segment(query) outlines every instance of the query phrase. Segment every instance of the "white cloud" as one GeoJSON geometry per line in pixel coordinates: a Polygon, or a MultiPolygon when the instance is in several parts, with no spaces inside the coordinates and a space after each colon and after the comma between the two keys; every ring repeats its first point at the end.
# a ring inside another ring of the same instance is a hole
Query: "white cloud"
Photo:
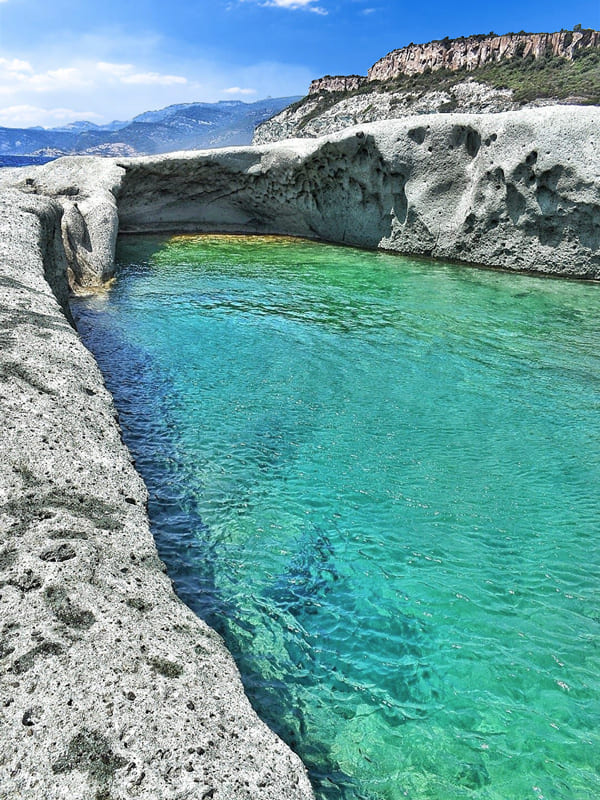
{"type": "Polygon", "coordinates": [[[93,82],[86,72],[76,67],[64,67],[53,70],[49,70],[43,73],[37,74],[32,74],[26,78],[26,83],[36,91],[41,92],[54,91],[58,89],[67,89],[91,87],[93,82]]]}
{"type": "Polygon", "coordinates": [[[186,78],[182,76],[163,74],[165,75],[154,72],[148,72],[144,73],[136,73],[131,75],[127,75],[121,78],[121,81],[126,84],[149,85],[154,85],[169,86],[177,84],[187,84],[188,82],[186,78]]]}
{"type": "Polygon", "coordinates": [[[188,79],[182,75],[167,74],[151,71],[145,72],[137,70],[133,64],[105,62],[80,62],[75,65],[40,71],[36,72],[29,62],[16,59],[8,59],[0,58],[0,95],[16,96],[28,91],[44,93],[76,91],[97,89],[112,83],[119,83],[132,85],[163,86],[184,85],[188,83],[188,79]]]}
{"type": "Polygon", "coordinates": [[[84,71],[75,67],[63,67],[40,72],[36,72],[29,62],[18,59],[10,59],[0,58],[0,94],[9,95],[28,90],[36,92],[42,92],[87,87],[91,86],[91,81],[84,71]]]}
{"type": "Polygon", "coordinates": [[[33,72],[33,68],[29,62],[19,59],[12,59],[0,58],[0,69],[2,69],[12,73],[26,73],[33,72]]]}
{"type": "Polygon", "coordinates": [[[125,63],[97,62],[96,67],[99,71],[116,77],[120,77],[132,73],[135,68],[134,65],[125,63]]]}
{"type": "Polygon", "coordinates": [[[167,86],[177,84],[187,84],[189,80],[185,77],[176,75],[164,74],[153,72],[135,72],[135,66],[127,63],[97,62],[95,66],[99,72],[116,79],[125,84],[154,85],[160,85],[167,86]]]}
{"type": "Polygon", "coordinates": [[[230,87],[224,89],[223,92],[227,94],[250,95],[257,94],[256,90],[251,88],[230,87]]]}
{"type": "Polygon", "coordinates": [[[8,127],[28,127],[39,125],[50,127],[82,119],[93,121],[102,119],[101,115],[93,111],[82,111],[65,108],[43,108],[33,105],[23,104],[0,108],[0,125],[8,127]]]}
{"type": "Polygon", "coordinates": [[[292,10],[306,10],[321,15],[327,15],[328,11],[324,7],[313,5],[319,0],[267,0],[258,3],[263,7],[271,7],[282,8],[292,10]]]}

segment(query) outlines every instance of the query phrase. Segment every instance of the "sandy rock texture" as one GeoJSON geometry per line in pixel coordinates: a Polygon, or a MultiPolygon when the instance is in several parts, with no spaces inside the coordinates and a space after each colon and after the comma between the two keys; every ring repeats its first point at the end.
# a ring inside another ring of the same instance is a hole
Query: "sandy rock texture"
{"type": "Polygon", "coordinates": [[[121,161],[125,171],[117,201],[121,231],[181,230],[229,231],[293,234],[342,243],[456,260],[477,264],[584,278],[600,278],[600,109],[554,106],[505,113],[425,115],[350,128],[320,139],[289,140],[270,145],[121,161]]]}
{"type": "MultiPolygon", "coordinates": [[[[40,193],[0,192],[0,602],[0,799],[5,800],[188,800],[311,799],[312,791],[300,760],[256,717],[245,696],[235,665],[219,637],[177,599],[156,552],[145,509],[146,491],[122,442],[112,402],[95,363],[60,308],[67,295],[67,271],[61,203],[40,193]]],[[[99,262],[113,238],[113,218],[103,222],[106,182],[111,182],[115,164],[93,162],[100,197],[82,201],[77,226],[89,232],[90,251],[98,265],[97,283],[107,265],[99,262]]],[[[78,189],[61,195],[68,210],[87,178],[90,161],[57,164],[59,186],[78,189]]],[[[35,186],[40,191],[46,172],[38,171],[35,186]]]]}
{"type": "Polygon", "coordinates": [[[66,157],[39,167],[0,170],[0,188],[10,186],[27,195],[48,197],[54,199],[63,209],[61,224],[64,251],[67,262],[68,280],[73,291],[82,291],[100,287],[110,278],[115,245],[118,231],[118,219],[115,196],[124,171],[113,160],[82,156],[78,157],[66,157]]]}

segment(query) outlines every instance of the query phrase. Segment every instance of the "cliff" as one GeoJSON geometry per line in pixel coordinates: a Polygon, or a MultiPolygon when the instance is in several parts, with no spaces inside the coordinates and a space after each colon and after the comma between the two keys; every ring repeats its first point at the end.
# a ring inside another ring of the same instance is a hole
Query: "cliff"
{"type": "Polygon", "coordinates": [[[131,159],[68,158],[39,167],[0,171],[0,411],[4,423],[0,446],[0,703],[4,713],[0,737],[0,797],[58,800],[75,797],[220,799],[225,800],[304,800],[313,796],[301,763],[250,709],[234,664],[220,639],[177,600],[156,553],[145,509],[146,491],[119,436],[114,409],[96,365],[59,308],[67,303],[68,279],[77,291],[111,277],[115,231],[280,233],[539,273],[600,280],[600,109],[555,107],[488,115],[445,114],[370,124],[321,139],[131,159]]]}
{"type": "Polygon", "coordinates": [[[367,81],[386,81],[401,75],[421,74],[428,70],[436,71],[443,68],[453,71],[464,69],[471,71],[491,63],[496,63],[504,59],[523,59],[532,58],[536,60],[550,56],[573,60],[574,55],[582,49],[600,46],[600,32],[587,30],[583,31],[564,31],[553,33],[510,33],[505,35],[473,36],[451,40],[447,39],[426,44],[412,44],[391,52],[368,69],[367,81]]]}
{"type": "Polygon", "coordinates": [[[581,50],[600,46],[600,32],[588,29],[580,31],[563,31],[552,33],[510,33],[503,35],[475,36],[438,40],[423,44],[413,44],[394,50],[376,62],[368,71],[366,77],[358,75],[344,76],[327,76],[312,81],[308,95],[318,94],[324,91],[335,92],[354,90],[370,82],[377,81],[384,82],[392,80],[402,75],[409,76],[442,69],[453,71],[462,70],[472,71],[489,64],[512,59],[542,59],[550,57],[557,57],[572,61],[581,50]]]}
{"type": "Polygon", "coordinates": [[[263,144],[287,138],[323,136],[349,126],[410,115],[457,112],[474,113],[499,112],[559,103],[572,104],[600,104],[600,33],[590,30],[542,34],[517,34],[476,36],[411,45],[391,52],[371,67],[366,76],[326,76],[312,82],[308,95],[257,127],[253,143],[263,144]]]}
{"type": "Polygon", "coordinates": [[[359,88],[365,81],[364,76],[357,75],[343,76],[329,76],[329,75],[312,81],[309,88],[309,95],[319,94],[324,91],[335,92],[340,92],[350,91],[359,88]]]}

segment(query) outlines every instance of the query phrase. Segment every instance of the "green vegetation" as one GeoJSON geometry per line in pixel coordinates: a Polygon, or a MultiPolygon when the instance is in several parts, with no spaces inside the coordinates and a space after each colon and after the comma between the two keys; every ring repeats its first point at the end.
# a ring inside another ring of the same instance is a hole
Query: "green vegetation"
{"type": "MultiPolygon", "coordinates": [[[[455,71],[443,69],[410,76],[403,75],[386,82],[373,81],[364,83],[356,89],[347,91],[325,92],[309,98],[316,104],[304,117],[299,125],[300,129],[344,99],[373,92],[388,93],[406,93],[417,99],[432,90],[449,91],[457,84],[469,79],[484,83],[495,89],[511,89],[515,102],[523,104],[538,99],[573,100],[580,104],[600,105],[600,47],[581,49],[575,52],[573,60],[552,56],[536,59],[532,57],[507,59],[472,70],[462,69],[455,71]]],[[[289,111],[301,109],[308,102],[306,97],[289,107],[289,111]]],[[[451,102],[442,110],[454,110],[455,105],[451,102]]]]}
{"type": "Polygon", "coordinates": [[[550,98],[561,100],[572,98],[583,104],[600,104],[600,47],[577,50],[572,61],[559,57],[513,59],[490,64],[473,71],[463,69],[453,72],[446,70],[410,77],[406,76],[387,84],[380,84],[380,89],[386,91],[413,90],[450,89],[458,82],[471,78],[499,89],[506,88],[513,90],[515,101],[523,103],[542,98],[550,98]]]}

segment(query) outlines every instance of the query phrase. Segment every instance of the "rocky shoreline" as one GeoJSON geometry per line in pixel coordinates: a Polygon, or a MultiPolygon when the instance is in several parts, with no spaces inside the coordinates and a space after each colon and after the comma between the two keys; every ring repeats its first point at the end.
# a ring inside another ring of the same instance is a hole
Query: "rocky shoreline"
{"type": "Polygon", "coordinates": [[[439,115],[377,123],[319,139],[133,159],[66,158],[43,166],[0,171],[0,375],[0,406],[3,422],[0,479],[0,798],[121,800],[125,798],[309,798],[313,794],[301,762],[256,716],[245,697],[237,671],[221,640],[176,598],[154,546],[145,509],[146,491],[120,438],[115,411],[96,364],[69,323],[68,294],[101,288],[110,279],[117,231],[208,231],[286,234],[506,268],[587,279],[600,279],[600,110],[552,108],[487,115],[439,115]]]}

